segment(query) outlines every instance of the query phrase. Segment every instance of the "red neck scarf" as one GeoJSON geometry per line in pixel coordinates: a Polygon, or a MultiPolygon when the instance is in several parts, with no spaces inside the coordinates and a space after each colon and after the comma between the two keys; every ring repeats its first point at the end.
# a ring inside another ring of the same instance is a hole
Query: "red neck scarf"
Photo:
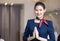
{"type": "Polygon", "coordinates": [[[39,26],[41,27],[43,23],[47,24],[48,26],[48,23],[44,18],[40,21],[39,26]]]}
{"type": "Polygon", "coordinates": [[[38,19],[36,16],[36,19],[40,20],[39,26],[41,27],[43,23],[47,24],[48,26],[48,22],[43,18],[44,19],[38,19]]]}

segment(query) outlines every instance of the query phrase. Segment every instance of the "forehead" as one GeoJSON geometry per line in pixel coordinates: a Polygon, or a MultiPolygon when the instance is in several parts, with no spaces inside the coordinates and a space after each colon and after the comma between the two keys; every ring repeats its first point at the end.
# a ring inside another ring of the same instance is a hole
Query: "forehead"
{"type": "Polygon", "coordinates": [[[36,9],[42,9],[44,8],[40,5],[38,5],[37,4],[36,9]]]}

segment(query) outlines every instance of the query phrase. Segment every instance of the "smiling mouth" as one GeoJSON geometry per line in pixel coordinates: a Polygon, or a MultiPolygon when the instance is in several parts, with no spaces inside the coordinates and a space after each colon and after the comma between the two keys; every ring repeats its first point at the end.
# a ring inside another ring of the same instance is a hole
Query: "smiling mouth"
{"type": "Polygon", "coordinates": [[[43,15],[41,13],[39,14],[37,13],[38,16],[43,15]]]}

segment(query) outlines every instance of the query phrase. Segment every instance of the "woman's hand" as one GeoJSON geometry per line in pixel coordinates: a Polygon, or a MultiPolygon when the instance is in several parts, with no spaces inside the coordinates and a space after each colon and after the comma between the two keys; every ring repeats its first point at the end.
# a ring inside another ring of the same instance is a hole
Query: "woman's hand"
{"type": "Polygon", "coordinates": [[[35,33],[37,39],[39,37],[39,33],[36,27],[35,28],[35,33]]]}
{"type": "Polygon", "coordinates": [[[33,36],[30,36],[29,34],[28,41],[30,41],[35,38],[36,38],[41,41],[46,41],[48,40],[39,36],[39,33],[36,27],[35,27],[33,32],[33,36]]]}
{"type": "Polygon", "coordinates": [[[28,41],[30,41],[35,38],[35,30],[34,28],[33,35],[34,36],[30,36],[29,34],[28,41]]]}
{"type": "Polygon", "coordinates": [[[36,27],[35,28],[35,34],[37,39],[41,41],[46,41],[48,40],[39,36],[39,33],[36,27]]]}

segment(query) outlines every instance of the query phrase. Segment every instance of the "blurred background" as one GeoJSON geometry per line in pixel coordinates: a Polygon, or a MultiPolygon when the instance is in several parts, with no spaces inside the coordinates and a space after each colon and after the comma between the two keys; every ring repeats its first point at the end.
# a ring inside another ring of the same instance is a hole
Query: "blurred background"
{"type": "Polygon", "coordinates": [[[23,35],[27,22],[28,19],[32,19],[35,18],[34,11],[34,4],[38,1],[44,2],[46,6],[47,12],[45,14],[45,18],[49,20],[52,20],[53,21],[53,25],[55,30],[55,37],[57,41],[57,38],[60,33],[60,3],[59,5],[60,1],[60,0],[0,0],[0,32],[1,38],[5,40],[6,41],[23,41],[22,36],[23,38],[23,35]]]}

